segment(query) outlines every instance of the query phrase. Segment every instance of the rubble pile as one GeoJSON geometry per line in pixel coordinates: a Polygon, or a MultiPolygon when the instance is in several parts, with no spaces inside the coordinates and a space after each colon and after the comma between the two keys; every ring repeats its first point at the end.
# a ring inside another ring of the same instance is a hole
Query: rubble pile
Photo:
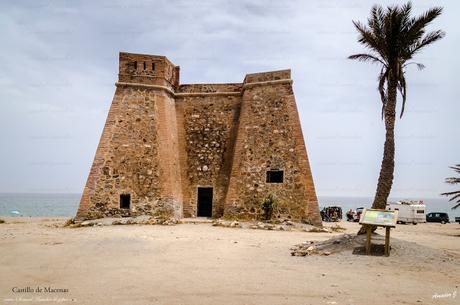
{"type": "Polygon", "coordinates": [[[345,250],[354,248],[355,246],[364,242],[363,236],[359,236],[354,234],[342,234],[344,235],[337,236],[324,241],[309,241],[299,244],[298,244],[291,248],[291,255],[294,256],[324,255],[329,255],[333,253],[338,253],[345,250]]]}

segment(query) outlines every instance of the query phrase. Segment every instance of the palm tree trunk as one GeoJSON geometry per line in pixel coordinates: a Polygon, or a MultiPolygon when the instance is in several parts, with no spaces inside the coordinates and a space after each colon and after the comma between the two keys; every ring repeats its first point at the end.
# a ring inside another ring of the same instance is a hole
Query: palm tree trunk
{"type": "MultiPolygon", "coordinates": [[[[383,160],[382,160],[379,178],[376,192],[372,206],[373,209],[385,209],[387,200],[389,196],[392,187],[394,174],[394,166],[395,148],[394,133],[396,113],[396,105],[397,85],[396,78],[390,72],[387,91],[387,101],[385,107],[384,117],[386,132],[386,136],[384,146],[383,160]]],[[[365,234],[366,232],[365,228],[363,225],[357,234],[365,234]]],[[[375,231],[376,227],[372,229],[375,231]]]]}
{"type": "Polygon", "coordinates": [[[388,84],[387,97],[387,103],[386,103],[384,116],[386,132],[386,136],[384,146],[384,151],[377,188],[373,203],[371,208],[378,209],[385,209],[388,198],[392,187],[394,174],[395,143],[394,138],[394,134],[396,110],[396,103],[397,85],[394,76],[390,75],[388,84]]]}

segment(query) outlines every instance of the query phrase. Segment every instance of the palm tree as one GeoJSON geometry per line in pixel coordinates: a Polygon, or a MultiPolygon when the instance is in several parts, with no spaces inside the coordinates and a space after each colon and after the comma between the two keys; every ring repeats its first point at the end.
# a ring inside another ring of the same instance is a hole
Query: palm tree
{"type": "Polygon", "coordinates": [[[425,27],[441,14],[442,8],[438,7],[432,8],[421,15],[416,17],[411,17],[412,4],[409,2],[401,6],[390,6],[385,9],[377,5],[372,8],[366,25],[357,21],[352,21],[359,34],[358,42],[365,46],[369,52],[349,56],[349,59],[354,59],[359,61],[375,63],[381,66],[378,82],[378,88],[382,105],[382,118],[385,124],[386,135],[383,158],[377,188],[372,207],[378,209],[385,209],[387,200],[393,183],[395,150],[394,135],[396,116],[396,107],[398,90],[402,98],[400,119],[404,112],[407,92],[405,75],[406,69],[410,64],[415,64],[421,70],[425,66],[411,61],[414,56],[427,46],[444,37],[445,33],[440,30],[425,33],[425,27]]]}
{"type": "MultiPolygon", "coordinates": [[[[454,201],[456,198],[456,205],[451,208],[454,209],[455,209],[460,206],[460,190],[456,191],[443,193],[441,195],[447,196],[451,196],[453,197],[448,200],[450,201],[454,201]]],[[[445,179],[445,182],[451,184],[460,184],[460,177],[450,177],[445,179]]],[[[457,164],[457,165],[450,167],[452,169],[459,174],[460,174],[460,164],[457,164]]]]}

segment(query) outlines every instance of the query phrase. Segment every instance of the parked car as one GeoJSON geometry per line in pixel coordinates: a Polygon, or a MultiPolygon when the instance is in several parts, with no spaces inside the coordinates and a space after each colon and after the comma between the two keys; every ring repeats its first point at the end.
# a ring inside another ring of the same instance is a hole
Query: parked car
{"type": "Polygon", "coordinates": [[[431,212],[433,213],[428,213],[426,216],[426,221],[429,222],[438,222],[443,224],[448,223],[449,223],[449,217],[447,213],[439,212],[431,212]]]}
{"type": "Polygon", "coordinates": [[[322,209],[320,213],[323,221],[330,222],[336,222],[341,221],[342,217],[342,211],[341,207],[337,206],[330,206],[322,209]]]}
{"type": "Polygon", "coordinates": [[[458,222],[460,225],[460,217],[455,217],[455,222],[458,222]]]}

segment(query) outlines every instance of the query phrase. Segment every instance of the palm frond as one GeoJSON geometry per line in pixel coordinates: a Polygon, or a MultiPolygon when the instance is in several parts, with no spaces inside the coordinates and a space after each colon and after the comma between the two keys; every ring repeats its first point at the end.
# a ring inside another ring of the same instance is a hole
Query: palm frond
{"type": "Polygon", "coordinates": [[[358,21],[353,21],[353,24],[360,34],[359,39],[358,37],[358,42],[362,44],[373,52],[380,55],[383,58],[385,58],[384,50],[382,49],[377,40],[376,37],[372,31],[364,25],[358,21]]]}
{"type": "MultiPolygon", "coordinates": [[[[449,199],[449,202],[457,199],[457,201],[456,201],[458,204],[451,208],[454,209],[455,209],[460,206],[460,190],[457,191],[447,192],[441,194],[441,195],[451,197],[449,196],[453,196],[449,199]]],[[[445,182],[451,184],[460,184],[460,177],[450,177],[445,179],[445,182]]],[[[459,164],[449,167],[458,173],[460,173],[460,164],[459,164]]]]}
{"type": "Polygon", "coordinates": [[[402,66],[400,66],[398,79],[397,86],[399,91],[400,91],[402,98],[402,105],[401,110],[400,117],[401,119],[404,113],[406,101],[407,91],[406,82],[404,72],[402,66]]]}
{"type": "Polygon", "coordinates": [[[401,18],[402,24],[407,24],[410,19],[410,17],[412,10],[412,4],[410,1],[405,4],[404,4],[400,7],[399,11],[401,18]]]}
{"type": "Polygon", "coordinates": [[[456,165],[448,167],[450,168],[457,172],[458,173],[460,173],[460,164],[458,164],[456,165]]]}
{"type": "Polygon", "coordinates": [[[430,23],[437,17],[441,14],[443,9],[440,7],[435,7],[428,10],[421,15],[420,16],[411,18],[407,23],[405,29],[406,35],[406,39],[405,44],[410,45],[420,40],[425,32],[426,26],[430,23]]]}
{"type": "Polygon", "coordinates": [[[445,182],[449,184],[460,184],[460,178],[454,177],[449,177],[445,179],[445,182]]]}
{"type": "Polygon", "coordinates": [[[413,33],[415,33],[423,29],[436,18],[442,14],[443,8],[441,7],[434,7],[429,9],[421,15],[417,17],[412,18],[410,23],[408,24],[409,28],[408,30],[413,33]]]}
{"type": "Polygon", "coordinates": [[[453,192],[449,192],[441,193],[441,195],[448,196],[455,195],[459,194],[460,196],[460,191],[451,191],[453,192]]]}
{"type": "Polygon", "coordinates": [[[417,66],[418,70],[421,70],[425,69],[425,65],[421,63],[413,62],[408,62],[410,63],[406,63],[403,65],[403,69],[404,68],[410,65],[415,64],[417,66]]]}
{"type": "Polygon", "coordinates": [[[383,58],[386,56],[385,39],[383,30],[384,18],[385,16],[383,8],[379,5],[374,5],[371,10],[371,16],[368,20],[368,27],[372,32],[374,36],[375,43],[378,47],[383,58]]]}
{"type": "Polygon", "coordinates": [[[445,36],[445,32],[441,30],[437,30],[427,34],[422,39],[418,41],[408,49],[411,57],[416,53],[422,49],[422,48],[431,44],[436,41],[441,39],[445,36]]]}
{"type": "Polygon", "coordinates": [[[388,77],[389,73],[389,69],[386,67],[382,67],[379,77],[379,83],[378,88],[380,95],[382,104],[382,108],[381,112],[382,120],[384,119],[384,114],[387,98],[385,90],[385,84],[387,84],[388,77]]]}
{"type": "Polygon", "coordinates": [[[348,57],[348,59],[359,60],[357,61],[365,62],[369,61],[373,63],[380,63],[385,66],[386,66],[386,64],[383,60],[383,59],[377,57],[369,54],[359,53],[361,54],[355,54],[348,57]]]}
{"type": "Polygon", "coordinates": [[[459,197],[458,202],[460,202],[460,191],[452,191],[454,192],[449,192],[443,193],[440,195],[449,196],[454,196],[448,200],[450,201],[453,201],[459,197]]]}

